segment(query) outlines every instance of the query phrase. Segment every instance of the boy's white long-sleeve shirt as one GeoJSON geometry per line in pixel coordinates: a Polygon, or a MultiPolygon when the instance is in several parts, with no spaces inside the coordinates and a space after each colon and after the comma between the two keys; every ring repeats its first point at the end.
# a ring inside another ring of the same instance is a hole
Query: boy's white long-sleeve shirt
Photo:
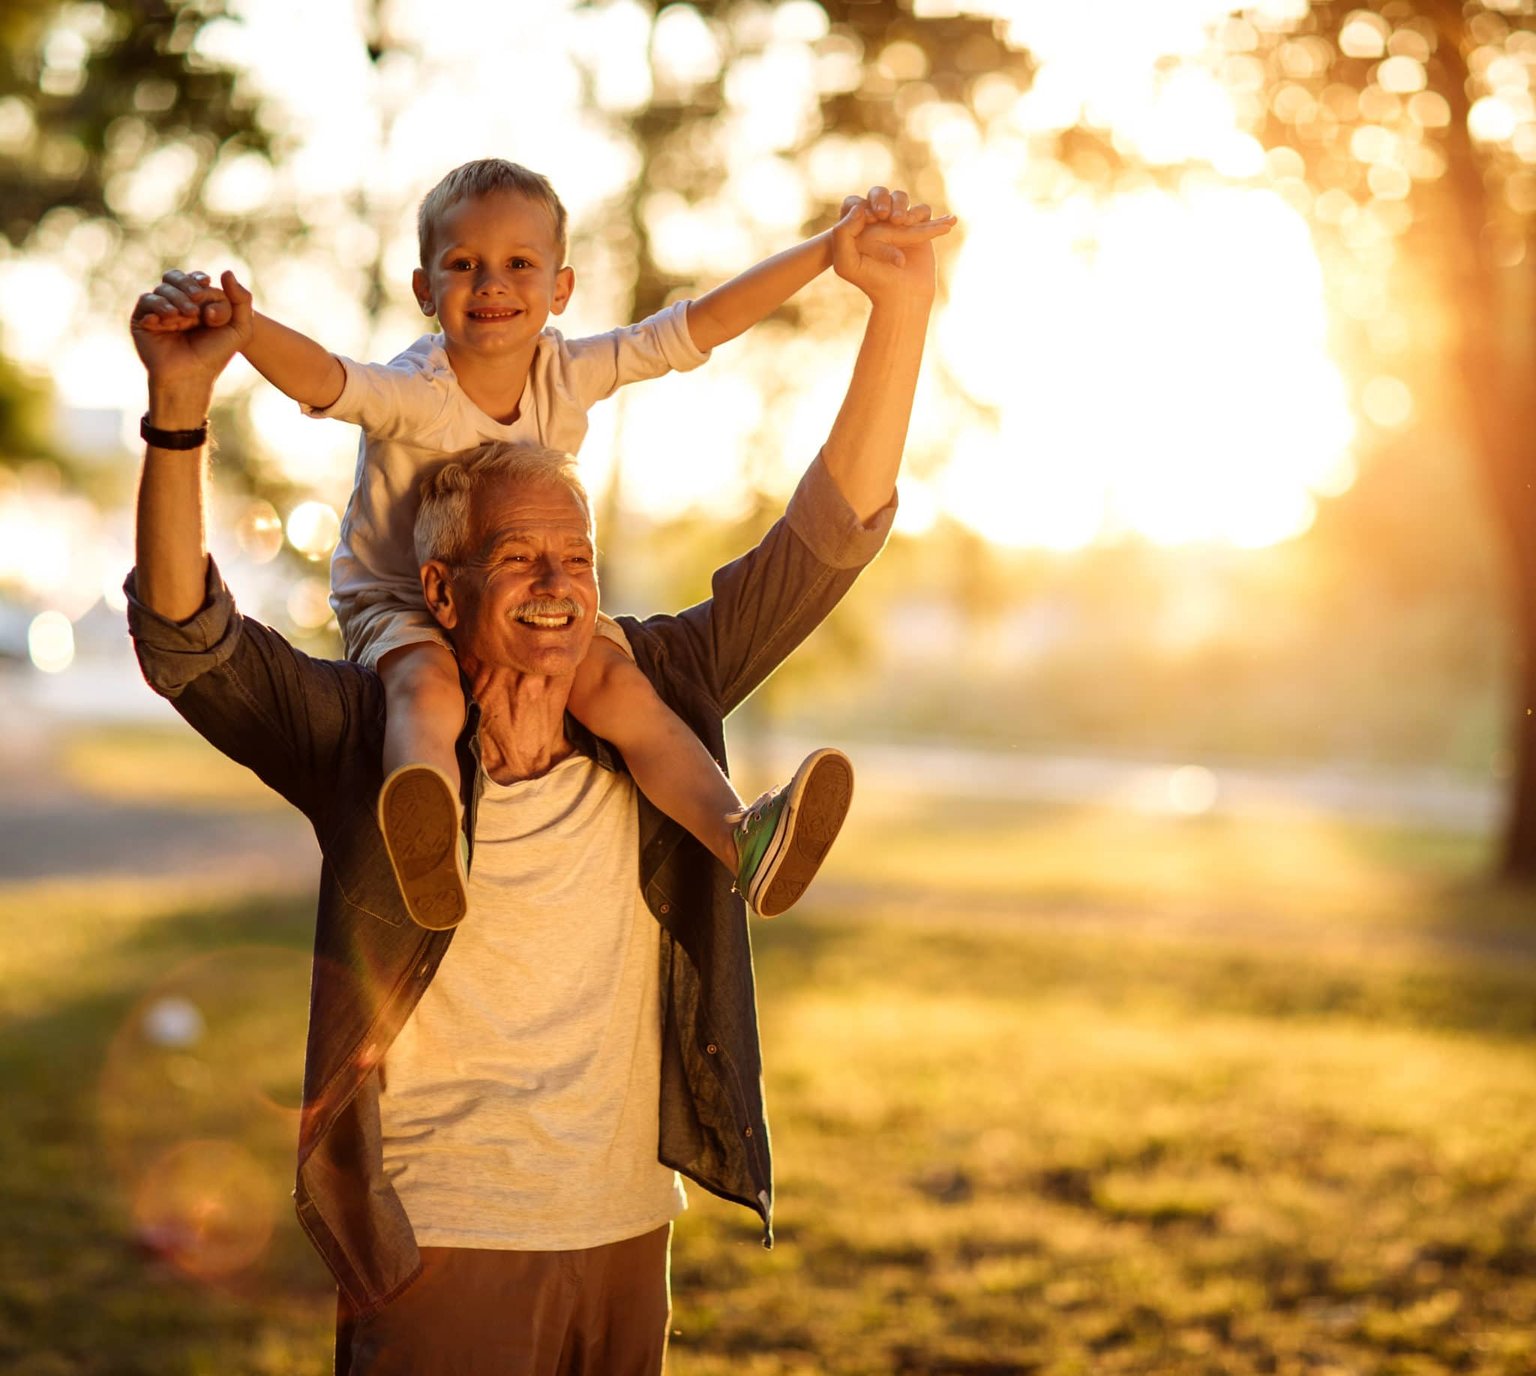
{"type": "Polygon", "coordinates": [[[587,432],[587,409],[625,384],[695,368],[710,356],[696,347],[687,328],[687,301],[681,301],[636,324],[569,341],[549,327],[539,337],[516,419],[503,425],[480,410],[459,386],[440,335],[423,336],[387,364],[362,364],[341,357],[346,379],[340,397],[327,409],[303,408],[308,415],[357,423],[363,430],[355,481],[331,564],[331,597],[349,658],[373,666],[386,651],[421,640],[445,640],[423,603],[413,536],[422,469],[429,463],[489,441],[523,442],[576,454],[587,432]]]}

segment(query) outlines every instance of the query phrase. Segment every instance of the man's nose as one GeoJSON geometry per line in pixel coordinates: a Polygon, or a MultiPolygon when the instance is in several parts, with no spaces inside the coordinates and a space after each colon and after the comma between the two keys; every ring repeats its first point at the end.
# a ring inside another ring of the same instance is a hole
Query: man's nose
{"type": "Polygon", "coordinates": [[[537,562],[535,569],[534,589],[541,595],[565,595],[570,585],[570,578],[562,559],[555,556],[543,556],[537,562]]]}

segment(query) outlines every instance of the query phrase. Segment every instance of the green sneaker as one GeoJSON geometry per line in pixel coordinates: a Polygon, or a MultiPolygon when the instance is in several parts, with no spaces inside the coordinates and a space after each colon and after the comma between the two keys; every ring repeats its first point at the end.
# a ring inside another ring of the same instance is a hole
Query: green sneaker
{"type": "Polygon", "coordinates": [[[382,785],[378,803],[378,821],[398,885],[410,918],[423,928],[439,930],[457,926],[467,911],[467,842],[461,827],[457,792],[445,774],[429,765],[407,765],[394,770],[382,785]]]}
{"type": "Polygon", "coordinates": [[[812,880],[843,823],[851,800],[853,784],[852,762],[839,750],[824,747],[806,757],[789,783],[762,795],[743,815],[735,833],[739,861],[736,888],[753,911],[766,918],[777,916],[797,902],[812,880]]]}

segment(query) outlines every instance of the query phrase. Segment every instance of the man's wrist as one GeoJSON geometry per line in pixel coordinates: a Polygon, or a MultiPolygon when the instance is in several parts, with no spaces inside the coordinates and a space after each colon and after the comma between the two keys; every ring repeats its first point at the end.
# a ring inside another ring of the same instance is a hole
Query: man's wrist
{"type": "Polygon", "coordinates": [[[145,423],[152,428],[167,431],[181,431],[197,429],[206,423],[212,399],[212,389],[198,384],[186,385],[155,385],[152,381],[149,392],[145,423]]]}
{"type": "Polygon", "coordinates": [[[909,292],[882,298],[870,297],[870,320],[892,328],[926,330],[934,302],[933,295],[915,296],[909,292]]]}

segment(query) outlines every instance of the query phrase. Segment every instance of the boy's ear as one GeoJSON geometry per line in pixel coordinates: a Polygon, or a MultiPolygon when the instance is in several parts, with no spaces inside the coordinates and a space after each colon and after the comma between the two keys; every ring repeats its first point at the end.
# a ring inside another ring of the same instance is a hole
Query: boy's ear
{"type": "Polygon", "coordinates": [[[426,271],[419,267],[413,271],[412,280],[412,289],[420,307],[425,315],[432,316],[435,312],[435,304],[432,298],[430,283],[426,271]]]}
{"type": "Polygon", "coordinates": [[[564,311],[573,291],[575,283],[574,269],[568,265],[561,268],[556,275],[554,292],[551,301],[551,314],[560,314],[564,311]]]}
{"type": "Polygon", "coordinates": [[[420,574],[425,603],[430,613],[445,630],[453,630],[457,624],[459,616],[447,565],[434,559],[421,567],[420,574]]]}

